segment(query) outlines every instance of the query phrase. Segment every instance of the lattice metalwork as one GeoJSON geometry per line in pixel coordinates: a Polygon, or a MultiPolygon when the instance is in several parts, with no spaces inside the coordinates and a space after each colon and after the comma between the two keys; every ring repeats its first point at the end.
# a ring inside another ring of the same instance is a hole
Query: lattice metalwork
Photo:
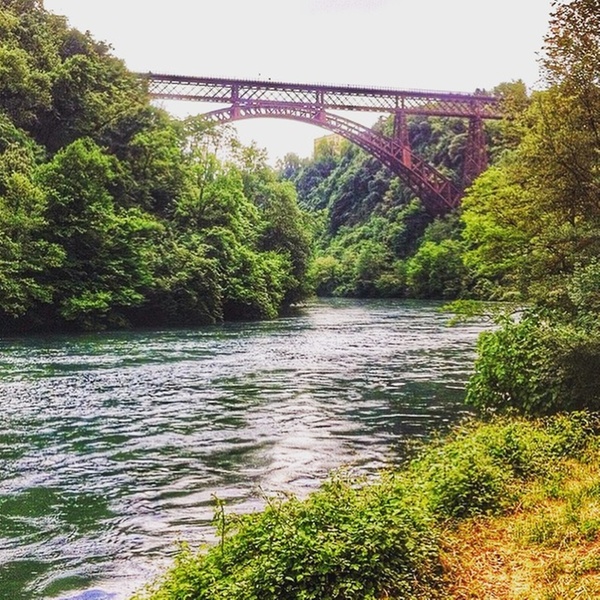
{"type": "Polygon", "coordinates": [[[463,192],[446,177],[410,150],[406,115],[457,117],[469,118],[469,131],[462,185],[467,186],[487,165],[483,119],[502,119],[498,97],[488,95],[348,86],[315,85],[265,81],[193,77],[148,73],[140,76],[146,79],[149,93],[153,98],[188,100],[226,104],[230,107],[205,114],[206,119],[215,123],[223,123],[243,119],[263,117],[291,119],[318,125],[343,136],[373,155],[400,177],[423,202],[429,213],[436,215],[448,212],[459,204],[463,192]],[[394,114],[394,136],[388,138],[352,121],[333,114],[333,111],[355,111],[388,112],[394,114]]]}
{"type": "Polygon", "coordinates": [[[297,120],[324,127],[350,140],[377,158],[401,178],[422,201],[430,213],[436,215],[445,213],[458,206],[462,193],[451,181],[397,140],[383,137],[370,129],[343,117],[329,113],[316,107],[300,107],[292,105],[280,106],[237,106],[210,112],[204,115],[205,120],[218,124],[223,124],[231,121],[254,118],[280,118],[297,120]]]}
{"type": "Polygon", "coordinates": [[[404,90],[351,86],[315,85],[264,81],[192,77],[151,73],[139,75],[147,80],[149,93],[154,97],[229,104],[259,105],[284,103],[320,107],[327,110],[336,110],[386,112],[394,113],[400,110],[408,114],[465,117],[478,117],[492,119],[501,118],[497,97],[488,95],[416,90],[404,90]]]}

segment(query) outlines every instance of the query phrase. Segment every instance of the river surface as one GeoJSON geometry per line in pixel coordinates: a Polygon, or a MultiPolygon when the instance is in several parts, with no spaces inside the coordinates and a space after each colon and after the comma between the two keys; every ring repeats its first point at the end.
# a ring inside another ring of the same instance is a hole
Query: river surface
{"type": "Polygon", "coordinates": [[[331,470],[341,467],[368,474],[401,459],[405,441],[422,438],[457,421],[464,413],[464,385],[472,367],[476,337],[485,326],[476,324],[447,327],[448,315],[440,312],[437,304],[378,301],[333,300],[312,302],[292,316],[268,322],[230,324],[189,330],[169,330],[0,339],[0,600],[67,599],[96,589],[116,600],[124,600],[168,565],[181,540],[196,546],[213,541],[212,520],[215,496],[226,502],[226,511],[258,511],[266,493],[287,492],[302,496],[315,489],[331,470]]]}

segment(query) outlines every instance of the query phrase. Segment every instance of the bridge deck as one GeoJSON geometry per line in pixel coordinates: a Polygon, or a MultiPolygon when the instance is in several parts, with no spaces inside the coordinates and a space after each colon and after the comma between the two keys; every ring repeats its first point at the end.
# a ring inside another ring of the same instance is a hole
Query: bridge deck
{"type": "Polygon", "coordinates": [[[499,98],[491,95],[417,90],[405,90],[373,87],[291,83],[269,81],[217,78],[148,73],[139,75],[147,81],[149,93],[156,98],[187,100],[249,106],[256,104],[264,106],[270,103],[315,106],[331,110],[362,111],[414,114],[434,116],[475,117],[486,119],[500,119],[499,98]]]}

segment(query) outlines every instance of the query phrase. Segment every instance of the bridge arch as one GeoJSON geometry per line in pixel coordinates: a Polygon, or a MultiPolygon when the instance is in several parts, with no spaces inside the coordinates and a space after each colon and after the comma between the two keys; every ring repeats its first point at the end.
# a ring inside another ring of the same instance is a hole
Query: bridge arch
{"type": "Polygon", "coordinates": [[[447,178],[415,154],[408,146],[403,144],[399,138],[388,138],[356,122],[312,106],[252,105],[237,105],[205,113],[202,117],[209,123],[222,124],[234,121],[256,118],[276,118],[293,120],[320,126],[344,137],[378,159],[400,178],[423,202],[426,209],[433,215],[443,214],[457,207],[463,192],[447,178]]]}

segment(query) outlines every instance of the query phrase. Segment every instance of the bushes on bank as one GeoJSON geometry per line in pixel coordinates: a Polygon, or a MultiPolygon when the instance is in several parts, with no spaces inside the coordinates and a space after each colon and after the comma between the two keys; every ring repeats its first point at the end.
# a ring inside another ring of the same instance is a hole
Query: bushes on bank
{"type": "Polygon", "coordinates": [[[391,475],[383,477],[377,485],[368,485],[336,474],[319,490],[303,501],[293,497],[270,499],[262,513],[227,517],[220,525],[221,543],[202,556],[185,551],[178,557],[174,570],[151,597],[155,600],[194,598],[198,600],[227,599],[235,600],[336,599],[377,600],[383,591],[408,600],[427,597],[420,592],[434,588],[439,576],[436,534],[431,515],[421,506],[414,503],[402,480],[391,475]]]}
{"type": "Polygon", "coordinates": [[[359,480],[338,474],[305,500],[294,498],[271,498],[262,512],[241,516],[227,516],[219,509],[216,519],[221,537],[220,543],[199,554],[186,548],[178,557],[172,570],[151,589],[137,596],[148,600],[377,600],[381,598],[428,599],[443,597],[443,573],[439,543],[443,525],[454,520],[477,515],[497,513],[514,505],[525,485],[535,478],[549,477],[559,469],[564,460],[583,456],[597,430],[596,418],[585,412],[541,420],[499,419],[487,424],[468,424],[458,428],[447,438],[432,443],[401,472],[385,472],[374,481],[359,480]]]}
{"type": "Polygon", "coordinates": [[[478,357],[475,363],[475,371],[468,384],[467,391],[467,402],[478,408],[504,411],[513,410],[526,415],[538,416],[567,411],[587,410],[596,411],[600,409],[600,340],[597,325],[563,319],[556,313],[531,309],[525,312],[520,319],[504,318],[499,329],[481,334],[478,344],[478,357]]]}

